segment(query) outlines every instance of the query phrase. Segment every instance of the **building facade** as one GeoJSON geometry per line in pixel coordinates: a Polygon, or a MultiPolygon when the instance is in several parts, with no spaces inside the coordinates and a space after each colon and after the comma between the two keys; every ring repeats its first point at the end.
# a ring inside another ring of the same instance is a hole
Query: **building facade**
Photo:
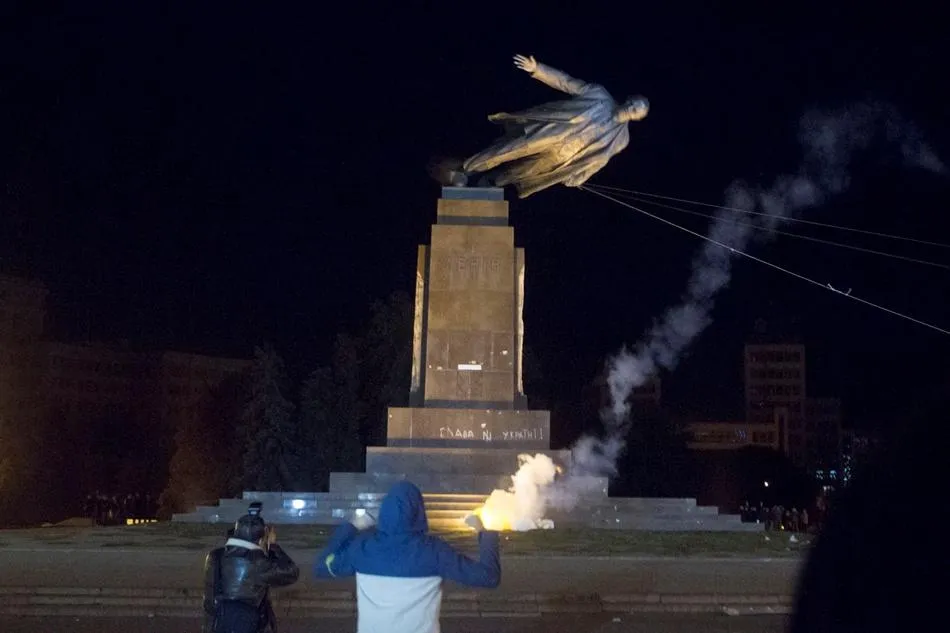
{"type": "Polygon", "coordinates": [[[45,392],[51,405],[69,412],[85,409],[125,409],[149,404],[150,384],[154,379],[153,363],[149,355],[134,351],[123,345],[48,342],[43,345],[45,352],[45,392]]]}
{"type": "Polygon", "coordinates": [[[805,399],[805,448],[802,466],[819,480],[832,482],[838,480],[841,474],[842,406],[839,398],[810,398],[805,399]]]}
{"type": "Polygon", "coordinates": [[[773,423],[777,425],[779,437],[779,449],[798,465],[805,462],[805,445],[806,360],[804,345],[795,343],[770,343],[746,343],[744,351],[744,370],[746,421],[755,424],[773,423]]]}
{"type": "Polygon", "coordinates": [[[776,449],[782,452],[796,465],[804,469],[819,480],[833,480],[840,476],[842,405],[840,399],[824,397],[808,397],[805,346],[800,343],[764,339],[760,332],[758,339],[745,345],[744,354],[745,405],[747,422],[755,424],[773,423],[777,428],[778,442],[776,449]]]}
{"type": "Polygon", "coordinates": [[[175,352],[144,352],[132,350],[126,345],[46,343],[45,394],[48,419],[66,435],[73,435],[73,452],[68,465],[79,473],[77,485],[85,491],[103,486],[156,493],[166,480],[168,463],[173,453],[175,431],[183,425],[196,423],[209,412],[216,389],[229,377],[240,373],[250,366],[249,361],[175,352]]]}
{"type": "Polygon", "coordinates": [[[127,344],[70,343],[44,340],[47,289],[37,282],[0,275],[0,497],[5,485],[21,487],[32,478],[61,481],[55,486],[67,504],[97,489],[158,494],[165,482],[176,428],[196,421],[213,407],[213,395],[219,384],[249,368],[251,361],[177,352],[138,351],[127,344]],[[27,473],[28,467],[40,468],[39,472],[27,473]]]}
{"type": "Polygon", "coordinates": [[[0,274],[0,340],[5,342],[14,341],[35,341],[42,337],[45,326],[48,291],[44,284],[33,280],[22,279],[0,274]]]}
{"type": "Polygon", "coordinates": [[[0,511],[4,511],[5,502],[15,505],[14,492],[21,489],[30,474],[28,455],[39,450],[36,440],[37,430],[41,422],[42,396],[42,369],[40,341],[46,318],[47,290],[43,284],[0,274],[0,511]]]}
{"type": "Polygon", "coordinates": [[[880,437],[875,433],[853,429],[843,429],[841,433],[840,450],[840,481],[846,486],[851,480],[856,472],[869,460],[880,445],[880,437]]]}
{"type": "Polygon", "coordinates": [[[706,421],[708,422],[690,422],[685,425],[688,441],[688,447],[693,450],[732,450],[752,446],[767,448],[778,450],[779,446],[779,436],[777,424],[767,422],[763,423],[706,421]]]}
{"type": "Polygon", "coordinates": [[[246,371],[252,365],[250,360],[223,358],[177,352],[164,352],[156,357],[156,366],[157,392],[160,404],[160,415],[170,427],[176,428],[183,424],[197,422],[203,411],[203,407],[208,406],[213,399],[216,391],[225,381],[246,371]]]}

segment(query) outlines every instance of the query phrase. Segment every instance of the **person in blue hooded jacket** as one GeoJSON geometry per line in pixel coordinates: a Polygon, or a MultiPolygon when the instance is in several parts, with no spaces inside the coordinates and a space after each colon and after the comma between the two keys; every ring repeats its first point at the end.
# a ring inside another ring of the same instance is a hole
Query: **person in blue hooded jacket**
{"type": "Polygon", "coordinates": [[[372,531],[373,519],[363,512],[337,528],[324,550],[318,554],[314,564],[314,573],[317,578],[337,578],[356,575],[358,619],[357,633],[438,633],[443,578],[474,587],[496,588],[500,582],[499,534],[485,529],[476,515],[465,520],[478,531],[479,558],[474,560],[455,550],[445,540],[429,534],[423,497],[418,487],[406,480],[393,486],[381,504],[376,529],[372,531]]]}

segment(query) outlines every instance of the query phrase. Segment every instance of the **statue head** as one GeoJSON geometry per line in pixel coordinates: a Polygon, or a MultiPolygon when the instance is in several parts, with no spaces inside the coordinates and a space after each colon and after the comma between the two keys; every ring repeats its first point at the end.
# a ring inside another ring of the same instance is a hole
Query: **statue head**
{"type": "Polygon", "coordinates": [[[638,96],[629,97],[620,107],[618,113],[618,118],[623,122],[643,120],[647,115],[649,111],[649,102],[646,97],[638,95],[638,96]]]}

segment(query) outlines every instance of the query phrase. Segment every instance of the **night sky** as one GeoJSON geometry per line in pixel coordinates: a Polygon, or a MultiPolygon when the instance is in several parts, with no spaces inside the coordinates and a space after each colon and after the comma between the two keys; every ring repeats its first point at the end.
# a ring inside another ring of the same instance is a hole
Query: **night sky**
{"type": "MultiPolygon", "coordinates": [[[[53,289],[53,337],[132,340],[136,345],[248,356],[254,343],[272,340],[297,371],[323,363],[336,332],[360,327],[371,301],[397,290],[412,293],[417,244],[427,242],[440,189],[424,170],[432,155],[467,156],[488,144],[499,131],[485,117],[554,99],[557,95],[511,65],[513,53],[530,54],[577,77],[604,84],[618,98],[642,92],[652,103],[648,119],[631,125],[631,145],[590,182],[715,203],[735,177],[764,184],[797,166],[796,122],[807,107],[833,107],[868,98],[890,102],[917,125],[938,154],[950,161],[950,134],[943,91],[948,48],[935,16],[904,13],[852,14],[827,8],[834,3],[794,3],[781,17],[749,5],[726,11],[661,3],[417,3],[338,3],[296,11],[234,3],[75,2],[72,9],[40,13],[35,2],[2,11],[0,37],[0,270],[40,277],[53,289]]],[[[575,393],[597,373],[607,355],[637,337],[683,290],[699,240],[582,191],[557,187],[520,202],[510,192],[512,225],[527,257],[526,341],[540,359],[549,393],[575,393]]],[[[717,303],[713,323],[664,386],[668,403],[706,418],[740,418],[742,343],[760,317],[801,335],[809,347],[809,393],[844,397],[848,422],[885,421],[946,379],[949,338],[747,261],[738,263],[734,282],[717,303]]],[[[948,329],[947,271],[781,237],[753,254],[948,329]]],[[[947,242],[948,180],[902,170],[884,151],[861,163],[850,192],[806,217],[826,222],[947,242]]],[[[791,224],[785,230],[950,264],[950,251],[791,224]]],[[[704,233],[706,220],[668,212],[669,218],[704,233]]]]}

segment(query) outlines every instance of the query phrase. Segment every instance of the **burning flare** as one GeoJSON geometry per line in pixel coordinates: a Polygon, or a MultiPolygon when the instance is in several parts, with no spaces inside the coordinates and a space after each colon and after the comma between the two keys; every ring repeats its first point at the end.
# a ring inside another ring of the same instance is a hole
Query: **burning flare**
{"type": "Polygon", "coordinates": [[[539,453],[533,456],[526,454],[519,455],[519,469],[512,477],[512,486],[507,490],[495,489],[484,504],[474,512],[481,520],[486,529],[498,531],[525,531],[537,529],[550,529],[554,527],[553,521],[544,518],[546,507],[546,490],[554,481],[560,469],[548,456],[539,453]]]}

